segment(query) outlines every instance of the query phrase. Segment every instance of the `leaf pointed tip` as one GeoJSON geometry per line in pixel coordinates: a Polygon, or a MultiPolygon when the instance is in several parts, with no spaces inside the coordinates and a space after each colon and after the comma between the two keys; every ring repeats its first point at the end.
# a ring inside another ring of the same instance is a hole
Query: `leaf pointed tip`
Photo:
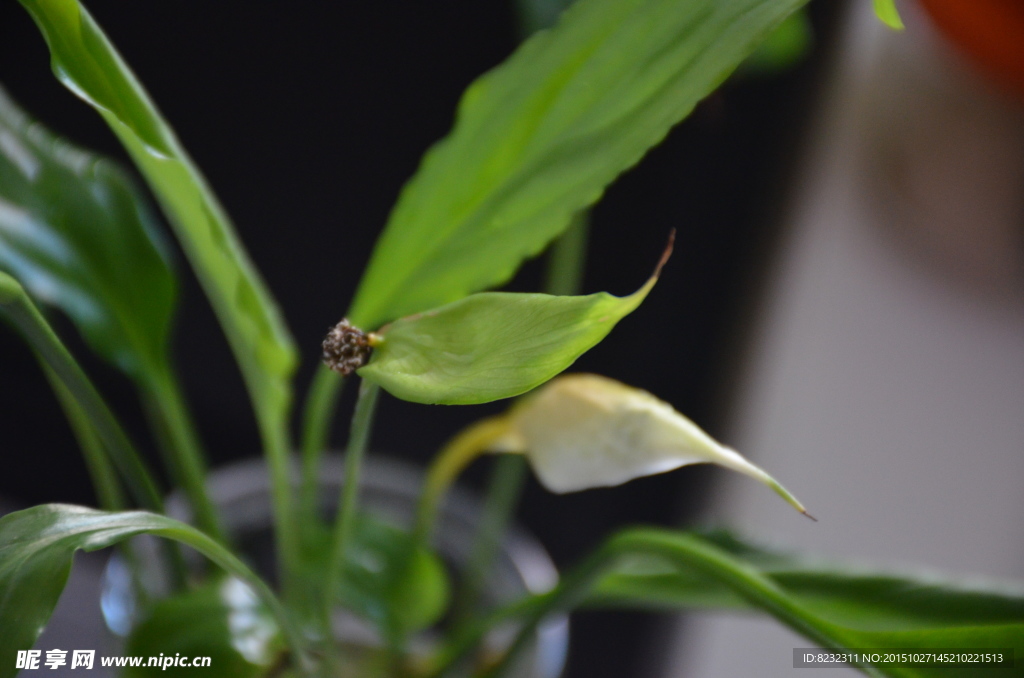
{"type": "Polygon", "coordinates": [[[670,258],[673,252],[676,235],[676,229],[672,228],[669,233],[669,234],[666,246],[657,264],[654,272],[652,276],[653,279],[658,279],[663,268],[670,258]]]}
{"type": "Polygon", "coordinates": [[[898,31],[903,31],[905,27],[896,6],[895,0],[874,0],[873,4],[876,15],[883,23],[891,29],[898,31]]]}

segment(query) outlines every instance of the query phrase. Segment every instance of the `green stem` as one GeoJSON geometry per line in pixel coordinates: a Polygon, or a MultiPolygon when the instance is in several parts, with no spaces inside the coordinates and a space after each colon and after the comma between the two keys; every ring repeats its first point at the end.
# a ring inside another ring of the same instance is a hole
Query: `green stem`
{"type": "Polygon", "coordinates": [[[329,620],[344,565],[346,552],[354,530],[358,503],[358,494],[362,463],[367,449],[373,417],[379,393],[379,386],[366,381],[361,381],[357,400],[349,434],[349,439],[345,454],[343,484],[339,500],[332,539],[329,566],[325,577],[324,606],[329,620]]]}
{"type": "Polygon", "coordinates": [[[578,295],[582,288],[587,245],[589,238],[589,216],[587,212],[580,212],[574,216],[569,226],[552,245],[549,251],[544,288],[545,293],[556,295],[578,295]]]}
{"type": "Polygon", "coordinates": [[[99,393],[70,353],[19,284],[12,277],[0,273],[0,311],[5,313],[40,357],[42,361],[66,387],[94,428],[105,449],[124,478],[135,499],[141,506],[159,513],[163,512],[163,502],[152,475],[136,449],[99,393]]]}
{"type": "Polygon", "coordinates": [[[300,492],[300,512],[303,520],[309,520],[317,516],[319,476],[322,457],[329,443],[331,421],[345,380],[322,364],[317,371],[308,392],[303,414],[303,433],[301,446],[302,466],[302,478],[300,492]]]}
{"type": "Polygon", "coordinates": [[[197,526],[219,542],[226,543],[226,538],[219,515],[207,491],[205,480],[207,470],[202,447],[177,379],[168,369],[148,377],[144,383],[148,399],[155,405],[149,408],[151,416],[158,420],[159,429],[165,432],[167,439],[167,460],[170,470],[188,497],[197,526]]]}

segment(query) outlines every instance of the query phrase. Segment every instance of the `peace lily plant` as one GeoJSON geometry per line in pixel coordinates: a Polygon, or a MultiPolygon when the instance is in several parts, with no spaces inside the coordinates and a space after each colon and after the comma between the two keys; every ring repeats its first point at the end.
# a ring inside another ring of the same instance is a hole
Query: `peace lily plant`
{"type": "MultiPolygon", "coordinates": [[[[295,446],[289,426],[298,353],[273,301],[216,198],[145,91],[91,16],[76,0],[21,0],[49,45],[54,73],[69,89],[95,108],[122,142],[157,200],[219,320],[247,385],[263,443],[275,515],[276,591],[245,563],[207,490],[202,448],[168,352],[177,284],[148,204],[119,167],[54,137],[0,94],[0,313],[34,350],[80,442],[102,509],[50,504],[0,518],[0,677],[16,675],[17,652],[31,648],[56,606],[76,552],[120,544],[125,562],[138,563],[131,537],[148,534],[195,549],[217,566],[193,572],[175,545],[160,554],[179,577],[169,598],[149,601],[127,641],[128,653],[216,655],[215,676],[311,675],[498,676],[507,673],[543,619],[581,605],[670,609],[721,607],[760,610],[824,648],[933,647],[1001,647],[1024,653],[1024,596],[898,575],[855,571],[761,550],[728,535],[638,527],[614,534],[551,589],[493,610],[475,606],[461,622],[440,624],[451,604],[449,576],[434,550],[437,508],[463,468],[483,453],[522,454],[551,492],[582,491],[696,463],[716,463],[764,483],[804,514],[804,507],[773,478],[649,393],[596,375],[559,375],[644,301],[669,253],[639,291],[627,296],[490,293],[554,241],[579,266],[581,217],[618,175],[633,165],[807,0],[578,0],[550,29],[533,34],[507,61],[468,86],[450,134],[432,148],[403,190],[344,318],[324,342],[325,363],[306,398],[301,441],[295,446]],[[475,404],[525,395],[501,414],[456,433],[427,470],[414,525],[382,526],[360,509],[357,490],[379,389],[406,400],[430,404],[475,404]],[[49,308],[66,313],[91,349],[129,376],[139,390],[169,473],[190,504],[194,525],[164,516],[164,491],[118,418],[45,318],[49,308]],[[344,380],[360,382],[336,515],[327,519],[317,511],[318,475],[337,396],[344,380]],[[374,624],[379,640],[368,661],[330,623],[343,607],[374,624]],[[242,652],[229,622],[240,604],[265,624],[258,653],[242,652]],[[480,654],[481,641],[497,626],[512,623],[516,637],[495,657],[480,654]],[[426,651],[408,652],[415,635],[432,627],[437,638],[426,651]],[[295,456],[303,471],[300,485],[288,479],[295,456]],[[371,572],[356,553],[375,557],[371,572]]],[[[869,676],[946,676],[943,669],[856,663],[869,676]]],[[[891,2],[875,0],[880,17],[898,24],[891,2]]]]}

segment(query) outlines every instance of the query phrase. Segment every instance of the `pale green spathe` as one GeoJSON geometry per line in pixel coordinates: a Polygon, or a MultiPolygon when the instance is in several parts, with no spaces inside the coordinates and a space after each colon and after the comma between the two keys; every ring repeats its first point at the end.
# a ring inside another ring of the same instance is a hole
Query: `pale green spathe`
{"type": "Polygon", "coordinates": [[[429,404],[475,404],[511,397],[533,389],[566,369],[583,353],[601,341],[621,319],[638,307],[658,278],[652,277],[639,291],[623,298],[604,293],[581,296],[557,296],[542,294],[479,293],[432,311],[397,321],[381,330],[382,340],[368,365],[359,371],[360,376],[377,384],[400,399],[429,404]]]}
{"type": "Polygon", "coordinates": [[[500,450],[524,452],[542,484],[551,491],[561,493],[618,485],[637,478],[657,474],[691,464],[712,463],[746,475],[772,488],[802,513],[806,513],[802,505],[769,475],[735,451],[720,444],[670,405],[647,392],[598,375],[576,373],[553,380],[508,413],[508,432],[496,445],[500,450]]]}

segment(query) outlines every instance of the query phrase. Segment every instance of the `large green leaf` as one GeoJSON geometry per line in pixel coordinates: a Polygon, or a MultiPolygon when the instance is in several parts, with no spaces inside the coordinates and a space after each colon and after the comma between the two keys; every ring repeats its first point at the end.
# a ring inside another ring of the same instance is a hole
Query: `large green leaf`
{"type": "Polygon", "coordinates": [[[166,358],[167,342],[175,300],[175,282],[146,203],[127,176],[111,162],[83,151],[58,138],[29,118],[0,88],[0,268],[15,276],[37,300],[60,308],[71,317],[93,349],[131,375],[160,370],[166,358]]]}
{"type": "Polygon", "coordinates": [[[1024,651],[1024,587],[1019,585],[983,586],[941,582],[936,579],[831,568],[757,549],[724,534],[694,534],[659,528],[629,528],[614,535],[574,569],[568,571],[553,591],[503,609],[444,647],[431,678],[437,678],[462,659],[493,626],[520,618],[521,628],[509,652],[484,677],[504,676],[530,642],[538,624],[550,614],[586,605],[667,609],[698,608],[744,608],[768,614],[810,640],[816,646],[835,650],[993,648],[1013,651],[1015,665],[998,667],[983,664],[915,666],[859,663],[858,667],[869,675],[909,678],[1022,675],[1019,659],[1024,651]]]}
{"type": "Polygon", "coordinates": [[[75,550],[90,551],[106,547],[130,537],[146,533],[178,541],[199,551],[225,570],[247,583],[274,614],[295,651],[303,657],[302,640],[294,633],[283,609],[265,584],[231,553],[207,536],[186,524],[160,515],[144,512],[106,512],[77,506],[49,504],[9,514],[0,519],[0,678],[8,678],[16,674],[15,661],[17,651],[30,648],[49,619],[67,580],[75,550]]]}
{"type": "Polygon", "coordinates": [[[178,655],[189,658],[210,657],[209,667],[144,666],[126,669],[121,675],[134,677],[157,676],[215,676],[219,678],[252,678],[266,674],[280,653],[282,642],[278,625],[250,588],[235,577],[219,577],[199,588],[158,601],[129,636],[123,654],[130,656],[156,657],[162,654],[170,659],[178,655]]]}
{"type": "Polygon", "coordinates": [[[511,58],[473,83],[462,98],[453,131],[425,155],[421,168],[405,187],[378,243],[347,317],[356,325],[372,330],[393,319],[428,310],[507,280],[525,258],[536,254],[569,225],[573,215],[597,201],[608,184],[637,161],[740,64],[773,29],[807,0],[580,0],[567,10],[553,29],[539,32],[523,44],[511,58]]]}
{"type": "Polygon", "coordinates": [[[435,310],[398,320],[382,329],[380,342],[368,364],[359,370],[359,375],[402,399],[427,404],[476,404],[519,395],[549,380],[572,364],[580,355],[601,341],[621,319],[638,307],[657,280],[657,272],[639,291],[623,298],[604,293],[579,296],[490,292],[475,294],[435,310]]]}
{"type": "MultiPolygon", "coordinates": [[[[202,456],[168,359],[168,344],[176,291],[174,278],[145,200],[127,176],[111,162],[85,152],[54,136],[20,110],[0,88],[0,269],[15,276],[36,300],[60,308],[74,321],[92,349],[132,376],[150,401],[158,401],[163,405],[149,410],[163,419],[164,429],[175,442],[168,457],[175,480],[183,485],[196,509],[199,524],[212,534],[218,534],[217,521],[204,489],[202,456]]],[[[75,423],[78,430],[90,425],[87,417],[75,423]]]]}
{"type": "Polygon", "coordinates": [[[145,91],[85,8],[76,0],[20,0],[40,28],[49,45],[54,73],[70,90],[96,108],[124,144],[149,183],[167,215],[225,331],[262,418],[282,420],[290,398],[289,379],[297,362],[295,349],[277,309],[218,202],[145,91]]]}
{"type": "MultiPolygon", "coordinates": [[[[557,590],[530,610],[524,638],[534,623],[552,610],[579,604],[651,607],[662,609],[699,608],[747,608],[771,615],[818,646],[838,650],[901,648],[953,649],[958,648],[994,648],[1010,650],[1019,658],[1024,652],[1024,586],[1014,585],[984,587],[909,575],[895,575],[818,565],[761,551],[733,539],[639,527],[616,534],[576,571],[569,573],[557,590]]],[[[930,678],[951,675],[949,665],[913,666],[890,664],[870,665],[862,662],[858,667],[870,675],[906,678],[930,678]]],[[[1021,675],[1020,668],[960,664],[955,669],[957,676],[1021,675]]]]}
{"type": "MultiPolygon", "coordinates": [[[[751,545],[725,532],[714,532],[701,535],[705,540],[759,570],[800,601],[802,605],[830,622],[866,630],[905,631],[947,626],[1024,623],[1024,584],[967,583],[918,573],[892,572],[839,564],[769,551],[751,545]]],[[[588,600],[588,605],[637,607],[653,609],[694,608],[748,608],[749,604],[729,588],[692,570],[682,570],[661,559],[640,557],[621,561],[597,583],[588,600]]]]}

